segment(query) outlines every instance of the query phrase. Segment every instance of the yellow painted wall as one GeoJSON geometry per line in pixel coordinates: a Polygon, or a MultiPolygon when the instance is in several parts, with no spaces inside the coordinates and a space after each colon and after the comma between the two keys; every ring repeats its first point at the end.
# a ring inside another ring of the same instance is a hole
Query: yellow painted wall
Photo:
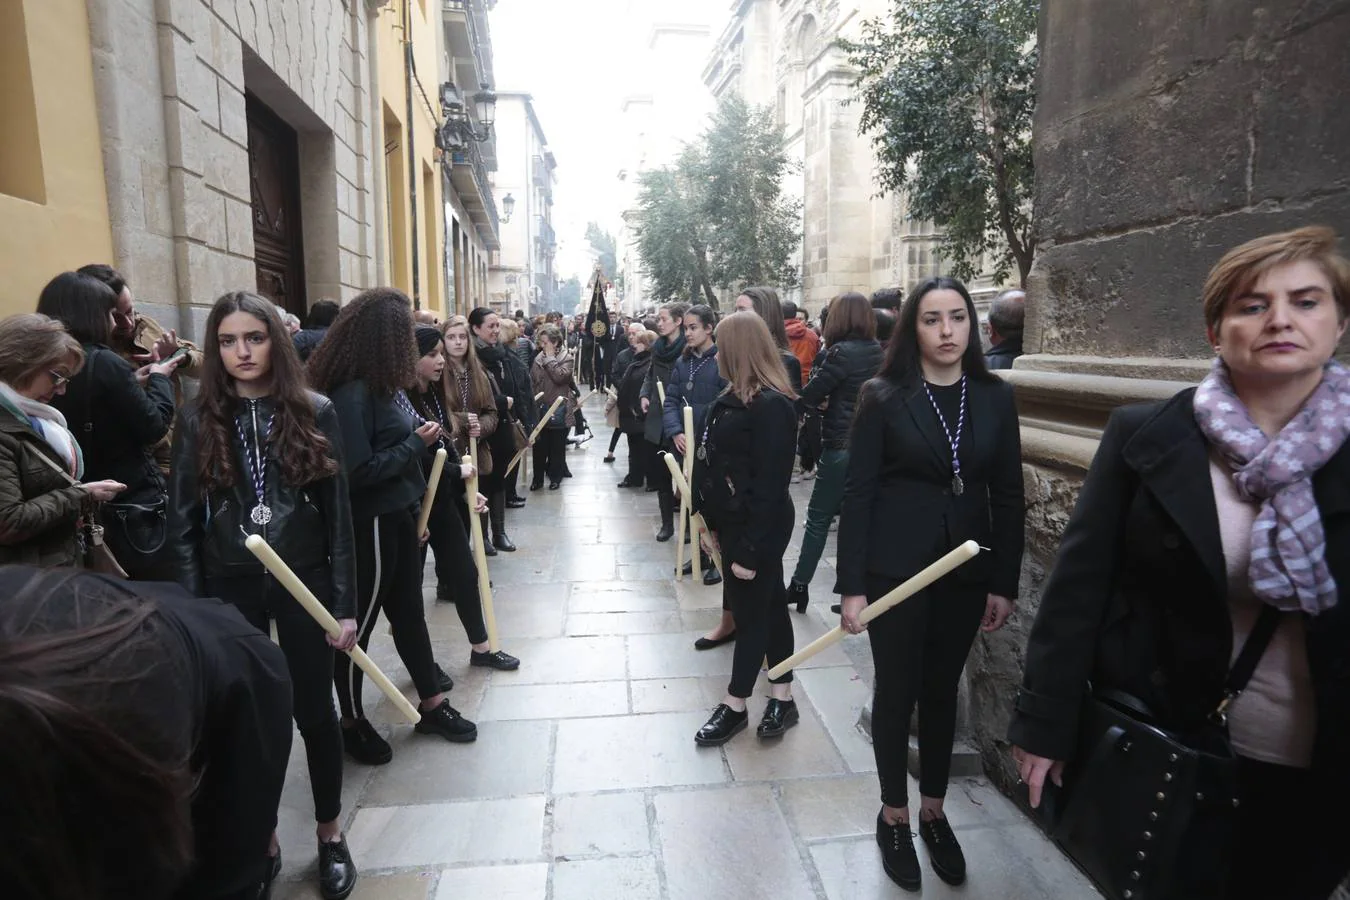
{"type": "MultiPolygon", "coordinates": [[[[412,236],[411,216],[417,215],[417,248],[421,306],[444,316],[446,303],[440,266],[444,243],[444,217],[436,214],[432,230],[427,227],[428,210],[443,208],[440,166],[436,160],[433,110],[439,112],[439,71],[437,55],[440,5],[419,0],[394,0],[380,11],[378,33],[379,85],[386,116],[387,138],[392,138],[389,128],[396,125],[399,145],[394,152],[400,159],[395,166],[391,157],[387,171],[400,173],[398,177],[389,179],[386,187],[389,199],[385,209],[402,220],[402,234],[412,236]],[[410,203],[407,158],[407,112],[404,35],[405,11],[409,14],[416,72],[420,85],[413,83],[413,143],[418,163],[411,171],[417,173],[417,203],[410,203]],[[432,196],[426,196],[426,185],[432,186],[432,196]],[[421,176],[429,170],[433,175],[429,180],[421,176]]],[[[412,252],[410,242],[394,239],[395,224],[389,221],[381,238],[388,254],[390,281],[411,294],[412,252]]]]}
{"type": "Polygon", "coordinates": [[[0,192],[0,271],[6,272],[6,289],[0,297],[0,315],[33,311],[40,290],[55,273],[95,261],[112,262],[112,243],[92,69],[92,58],[85,0],[4,0],[6,24],[16,20],[21,6],[24,32],[10,31],[0,37],[0,55],[26,41],[41,159],[42,184],[23,192],[26,196],[42,198],[41,203],[0,192]]]}

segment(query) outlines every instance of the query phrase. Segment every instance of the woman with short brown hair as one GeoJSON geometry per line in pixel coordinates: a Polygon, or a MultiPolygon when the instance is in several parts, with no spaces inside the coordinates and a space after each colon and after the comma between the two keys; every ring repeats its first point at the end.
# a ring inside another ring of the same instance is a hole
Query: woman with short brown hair
{"type": "Polygon", "coordinates": [[[81,368],[85,357],[82,347],[57,320],[38,314],[21,314],[0,321],[0,563],[27,563],[42,566],[78,566],[84,560],[77,523],[100,501],[112,499],[126,486],[110,480],[79,484],[84,468],[80,447],[66,427],[65,417],[49,404],[81,368]]]}
{"type": "Polygon", "coordinates": [[[1347,689],[1350,605],[1339,601],[1350,582],[1350,370],[1333,359],[1350,313],[1350,269],[1330,229],[1313,227],[1257,238],[1226,253],[1204,283],[1204,316],[1216,359],[1202,383],[1162,402],[1119,408],[1111,416],[1067,527],[1027,645],[1024,677],[1008,735],[1035,807],[1048,778],[1067,781],[1069,805],[1094,773],[1106,775],[1099,785],[1131,783],[1080,750],[1097,736],[1085,729],[1088,693],[1124,695],[1151,713],[1152,725],[1192,742],[1202,735],[1225,738],[1235,756],[1235,770],[1207,771],[1204,796],[1176,798],[1194,813],[1181,841],[1156,848],[1176,862],[1160,869],[1131,843],[1147,828],[1144,812],[1133,816],[1133,798],[1090,791],[1091,815],[1106,828],[1120,822],[1120,848],[1150,898],[1324,900],[1350,868],[1350,831],[1344,811],[1350,803],[1350,693],[1347,689]],[[1215,734],[1217,710],[1226,714],[1226,728],[1215,734]],[[1254,664],[1243,684],[1239,657],[1254,664]]]}

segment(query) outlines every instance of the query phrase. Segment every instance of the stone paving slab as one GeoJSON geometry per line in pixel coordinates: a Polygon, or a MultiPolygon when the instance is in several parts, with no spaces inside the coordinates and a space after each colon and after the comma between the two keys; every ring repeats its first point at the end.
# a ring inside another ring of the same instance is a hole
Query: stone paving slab
{"type": "MultiPolygon", "coordinates": [[[[871,659],[866,638],[847,638],[797,671],[794,688],[803,721],[778,741],[760,742],[751,727],[721,748],[697,748],[691,737],[726,690],[733,647],[697,652],[692,643],[721,616],[721,588],[673,578],[674,543],[655,543],[656,497],[613,487],[624,467],[601,464],[607,429],[586,447],[568,451],[573,477],[559,491],[531,491],[526,508],[508,511],[508,531],[521,549],[489,560],[502,648],[523,660],[515,673],[470,667],[467,639],[453,604],[435,602],[435,571],[429,559],[424,592],[435,657],[457,682],[449,701],[480,726],[478,742],[459,746],[414,733],[392,705],[367,686],[366,711],[394,748],[395,760],[382,768],[346,763],[343,820],[361,877],[354,900],[448,900],[481,896],[496,900],[699,900],[714,896],[830,900],[907,897],[882,873],[873,834],[879,799],[871,744],[857,729],[858,715],[870,692],[871,659]]],[[[1013,900],[1087,900],[1097,894],[1015,806],[980,777],[953,780],[946,808],[970,860],[970,881],[953,890],[926,872],[923,896],[1013,900]]],[[[285,865],[276,900],[317,899],[312,803],[298,734],[279,818],[285,865]]],[[[836,624],[830,612],[835,536],[831,535],[805,615],[790,614],[800,647],[836,624]]],[[[383,623],[369,651],[406,695],[415,694],[383,623]]],[[[785,563],[790,570],[800,544],[800,523],[813,482],[792,486],[798,526],[785,563]]],[[[757,719],[769,690],[762,671],[749,707],[757,719]]]]}

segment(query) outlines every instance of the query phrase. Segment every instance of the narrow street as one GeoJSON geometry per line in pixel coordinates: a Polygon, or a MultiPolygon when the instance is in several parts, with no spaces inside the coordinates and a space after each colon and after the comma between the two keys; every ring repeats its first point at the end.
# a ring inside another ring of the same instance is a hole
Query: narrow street
{"type": "MultiPolygon", "coordinates": [[[[394,745],[393,763],[374,769],[347,762],[343,816],[361,880],[353,897],[383,900],[543,900],[743,898],[888,898],[908,896],[883,874],[873,836],[878,797],[871,746],[855,726],[870,685],[866,639],[854,638],[819,655],[797,674],[801,723],[776,744],[761,744],[751,727],[722,748],[697,748],[692,737],[724,692],[733,648],[697,652],[692,641],[718,620],[722,590],[671,578],[675,545],[652,540],[658,522],[655,495],[615,488],[625,469],[626,449],[621,441],[614,466],[601,463],[610,431],[595,401],[587,409],[597,437],[568,455],[573,477],[559,491],[532,491],[526,508],[508,512],[508,531],[521,550],[490,561],[502,648],[523,660],[517,673],[468,667],[468,645],[453,607],[434,602],[434,576],[427,569],[427,610],[438,659],[455,680],[450,702],[479,725],[478,742],[459,746],[414,733],[385,700],[371,717],[394,745]]],[[[1017,809],[980,777],[954,780],[946,808],[969,859],[970,879],[960,890],[947,887],[928,869],[921,841],[925,897],[1074,900],[1097,896],[1090,886],[1017,809]]],[[[319,897],[311,874],[316,855],[302,745],[297,734],[280,817],[285,870],[274,895],[281,900],[319,897]]],[[[805,617],[791,613],[799,647],[826,631],[834,575],[832,535],[805,617]]],[[[383,624],[371,653],[400,686],[412,691],[383,624]]],[[[812,482],[793,485],[798,534],[788,555],[793,559],[812,482]]],[[[762,684],[750,706],[753,725],[768,695],[762,684]]],[[[367,685],[368,710],[378,693],[367,685]]]]}

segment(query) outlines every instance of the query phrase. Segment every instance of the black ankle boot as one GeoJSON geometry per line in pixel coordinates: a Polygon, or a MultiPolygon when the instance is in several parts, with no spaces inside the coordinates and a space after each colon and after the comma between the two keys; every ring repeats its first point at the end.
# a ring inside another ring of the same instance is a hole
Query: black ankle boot
{"type": "Polygon", "coordinates": [[[883,814],[879,811],[876,823],[876,839],[881,852],[884,871],[898,885],[907,891],[916,892],[921,889],[921,875],[918,859],[913,843],[913,836],[908,823],[899,823],[892,825],[886,823],[883,814]]]}
{"type": "Polygon", "coordinates": [[[494,558],[497,554],[497,550],[489,536],[491,531],[488,515],[485,513],[480,515],[480,533],[482,537],[483,548],[485,556],[494,558]]]}
{"type": "Polygon", "coordinates": [[[502,552],[514,552],[517,548],[507,535],[505,531],[505,495],[499,491],[489,499],[489,516],[491,524],[491,539],[495,548],[502,552]]]}
{"type": "Polygon", "coordinates": [[[809,602],[808,589],[807,585],[798,583],[795,579],[790,582],[787,591],[789,605],[795,604],[797,612],[804,614],[809,602]]]}
{"type": "Polygon", "coordinates": [[[748,725],[748,710],[737,712],[724,704],[718,704],[708,721],[696,732],[695,741],[701,746],[718,746],[725,743],[748,725]]]}
{"type": "Polygon", "coordinates": [[[672,494],[661,491],[658,495],[661,519],[661,526],[655,538],[659,542],[667,542],[674,536],[674,499],[672,494]]]}

